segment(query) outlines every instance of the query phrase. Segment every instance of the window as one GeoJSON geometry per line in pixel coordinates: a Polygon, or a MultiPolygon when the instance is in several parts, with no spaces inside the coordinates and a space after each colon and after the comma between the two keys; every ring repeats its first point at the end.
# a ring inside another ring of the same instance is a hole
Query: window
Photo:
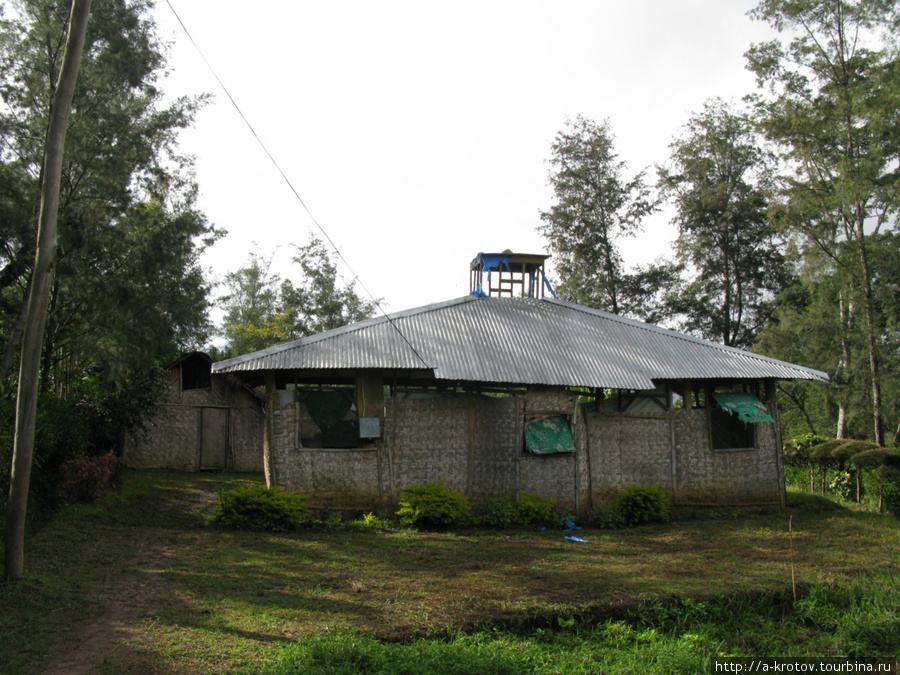
{"type": "Polygon", "coordinates": [[[573,453],[575,449],[569,418],[566,414],[549,414],[536,414],[526,415],[525,422],[525,449],[528,454],[546,455],[560,453],[573,453]]]}
{"type": "Polygon", "coordinates": [[[755,439],[754,426],[739,419],[737,415],[728,412],[717,406],[713,406],[710,410],[710,419],[712,443],[713,450],[749,449],[755,447],[755,439]]]}
{"type": "Polygon", "coordinates": [[[181,362],[181,387],[183,391],[211,388],[211,362],[198,355],[196,355],[181,362]]]}
{"type": "Polygon", "coordinates": [[[300,446],[307,448],[345,448],[358,447],[360,442],[359,421],[356,403],[356,390],[352,387],[317,390],[298,391],[298,404],[301,408],[298,437],[300,446]]]}
{"type": "Polygon", "coordinates": [[[609,390],[607,396],[603,401],[602,408],[603,412],[643,414],[656,414],[668,411],[671,406],[671,393],[668,387],[662,386],[652,390],[609,390]]]}
{"type": "Polygon", "coordinates": [[[755,447],[755,424],[761,422],[775,422],[764,405],[755,394],[744,392],[722,392],[718,393],[713,391],[711,395],[712,403],[710,410],[711,437],[713,450],[727,450],[750,449],[755,447]]]}

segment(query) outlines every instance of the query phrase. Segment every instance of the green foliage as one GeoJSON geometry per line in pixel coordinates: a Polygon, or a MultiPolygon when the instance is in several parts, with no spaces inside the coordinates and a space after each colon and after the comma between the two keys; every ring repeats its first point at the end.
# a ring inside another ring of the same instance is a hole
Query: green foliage
{"type": "Polygon", "coordinates": [[[834,467],[838,465],[838,461],[833,453],[836,449],[842,446],[846,441],[842,439],[833,439],[811,447],[809,451],[809,459],[812,463],[824,468],[834,467]]]}
{"type": "Polygon", "coordinates": [[[882,458],[882,462],[878,469],[878,474],[880,479],[887,483],[892,483],[900,486],[900,454],[893,452],[885,454],[882,458]]]}
{"type": "Polygon", "coordinates": [[[609,529],[614,530],[621,529],[627,526],[626,518],[620,509],[613,507],[600,506],[594,510],[592,521],[593,526],[600,529],[609,529]]]}
{"type": "Polygon", "coordinates": [[[613,508],[620,512],[626,524],[630,526],[653,522],[669,522],[670,502],[661,488],[649,486],[627,488],[620,493],[613,504],[613,508]]]}
{"type": "Polygon", "coordinates": [[[343,517],[341,513],[336,511],[326,514],[322,520],[323,525],[328,529],[333,530],[339,529],[343,524],[343,517]]]}
{"type": "Polygon", "coordinates": [[[466,524],[470,517],[470,507],[466,497],[445,487],[444,481],[440,480],[423,486],[413,486],[403,489],[400,494],[400,508],[397,512],[403,525],[408,526],[441,528],[466,524]]]}
{"type": "Polygon", "coordinates": [[[270,272],[274,254],[265,259],[258,251],[252,251],[245,267],[225,275],[224,284],[228,292],[221,300],[224,310],[224,325],[229,344],[228,354],[234,356],[286,341],[291,338],[278,321],[277,287],[280,277],[270,272]]]}
{"type": "Polygon", "coordinates": [[[882,464],[878,467],[877,474],[878,478],[883,485],[883,498],[884,508],[895,517],[900,518],[900,454],[894,453],[886,453],[882,459],[882,464]]]}
{"type": "Polygon", "coordinates": [[[295,247],[296,254],[292,258],[292,262],[300,267],[302,273],[300,283],[296,288],[290,280],[285,280],[280,290],[282,311],[293,327],[293,334],[299,337],[329,330],[369,318],[375,313],[376,302],[365,299],[357,293],[352,284],[342,284],[339,277],[336,256],[322,240],[312,237],[307,244],[295,247]]]}
{"type": "Polygon", "coordinates": [[[557,500],[550,498],[544,498],[537,494],[522,492],[511,508],[511,515],[514,523],[522,525],[545,524],[555,520],[554,508],[557,500]]]}
{"type": "MultiPolygon", "coordinates": [[[[126,434],[140,434],[146,414],[152,409],[162,381],[160,371],[154,370],[144,373],[134,372],[117,387],[106,384],[95,374],[87,376],[71,387],[69,399],[62,399],[53,394],[41,394],[38,400],[28,513],[32,521],[40,520],[58,507],[61,501],[88,499],[108,489],[114,489],[121,475],[121,465],[114,457],[120,453],[122,441],[126,434]],[[105,487],[102,475],[108,470],[111,476],[111,483],[105,487]],[[79,488],[75,475],[84,475],[84,484],[79,488]]],[[[0,472],[0,499],[5,499],[9,491],[10,466],[15,425],[15,386],[11,383],[0,389],[0,465],[7,468],[0,472]]]]}
{"type": "Polygon", "coordinates": [[[513,524],[513,507],[515,502],[509,498],[501,497],[493,500],[487,505],[477,519],[479,524],[494,528],[501,529],[509,527],[513,524]]]}
{"type": "Polygon", "coordinates": [[[655,318],[658,307],[658,293],[673,277],[671,266],[661,263],[627,273],[620,249],[620,240],[637,235],[643,220],[658,209],[658,202],[646,182],[644,171],[632,177],[626,177],[626,163],[619,160],[614,148],[614,136],[608,120],[598,124],[579,115],[557,134],[552,147],[550,183],[554,190],[554,203],[549,210],[540,214],[543,224],[539,230],[546,238],[561,280],[556,288],[561,298],[614,313],[638,316],[649,320],[655,318]]]}
{"type": "Polygon", "coordinates": [[[848,467],[852,464],[852,460],[855,455],[862,453],[866,451],[878,450],[878,446],[873,443],[867,441],[849,440],[834,448],[831,452],[832,456],[839,468],[843,469],[848,467]]]}
{"type": "Polygon", "coordinates": [[[785,464],[791,466],[807,466],[809,463],[809,453],[811,448],[829,440],[819,435],[811,432],[786,440],[783,445],[784,457],[785,464]]]}
{"type": "Polygon", "coordinates": [[[358,632],[342,631],[323,633],[286,646],[269,667],[242,671],[246,674],[285,675],[296,673],[312,675],[447,675],[475,673],[548,675],[555,673],[586,675],[597,673],[677,673],[709,672],[712,656],[755,657],[769,649],[780,656],[811,657],[841,653],[851,659],[877,658],[895,654],[900,646],[895,614],[900,591],[889,576],[874,576],[831,584],[814,584],[795,602],[783,591],[759,594],[740,594],[703,600],[647,601],[617,620],[610,619],[593,626],[557,615],[555,627],[513,632],[498,630],[452,635],[444,639],[420,638],[410,643],[384,642],[358,632]]]}
{"type": "Polygon", "coordinates": [[[900,483],[890,483],[885,486],[883,492],[883,502],[885,510],[896,518],[900,518],[900,483]]]}
{"type": "Polygon", "coordinates": [[[851,472],[838,470],[835,474],[828,486],[831,491],[840,496],[844,500],[849,501],[853,499],[857,492],[857,487],[855,475],[851,472]]]}
{"type": "MultiPolygon", "coordinates": [[[[808,0],[763,0],[750,15],[771,25],[785,37],[753,45],[746,55],[749,69],[756,74],[759,93],[751,96],[760,129],[781,153],[781,159],[795,171],[782,181],[769,214],[776,226],[790,235],[804,263],[804,280],[810,302],[792,309],[793,339],[811,352],[803,364],[829,370],[833,384],[826,403],[837,404],[841,424],[851,426],[854,412],[865,406],[865,433],[880,445],[884,444],[885,409],[874,402],[887,398],[881,390],[895,377],[882,363],[882,354],[897,354],[897,331],[884,328],[892,322],[897,289],[896,252],[893,263],[884,264],[880,249],[896,248],[897,187],[900,175],[895,169],[900,155],[900,119],[896,115],[900,70],[894,38],[896,3],[877,0],[820,2],[808,0]]],[[[860,435],[860,429],[841,428],[836,435],[860,435]]]]}
{"type": "MultiPolygon", "coordinates": [[[[157,82],[165,67],[165,47],[158,40],[148,1],[105,0],[92,6],[66,140],[58,220],[58,251],[45,337],[42,385],[64,396],[66,388],[84,376],[99,373],[111,383],[133,371],[175,358],[180,351],[201,344],[208,336],[208,286],[198,257],[219,235],[196,208],[191,159],[177,152],[177,131],[191,125],[203,99],[184,97],[167,100],[157,82]]],[[[5,189],[0,238],[4,243],[0,279],[0,334],[3,338],[2,377],[13,370],[19,340],[10,329],[16,320],[34,259],[34,208],[38,201],[44,136],[65,39],[69,5],[51,0],[23,2],[5,16],[0,47],[0,86],[5,104],[0,114],[0,183],[5,189]]]]}
{"type": "Polygon", "coordinates": [[[234,356],[366,319],[374,314],[375,304],[359,296],[353,286],[340,284],[335,256],[331,254],[322,241],[314,237],[305,246],[295,246],[296,254],[291,261],[301,268],[300,282],[296,287],[290,279],[282,280],[279,275],[270,272],[273,256],[266,258],[257,252],[251,252],[247,266],[225,275],[227,294],[222,300],[225,309],[224,330],[229,343],[225,354],[234,356]]]}
{"type": "Polygon", "coordinates": [[[260,485],[239,487],[220,494],[213,521],[220,525],[241,530],[268,531],[282,532],[297,529],[303,525],[308,514],[307,497],[260,485]]]}
{"type": "Polygon", "coordinates": [[[734,106],[720,99],[706,101],[702,111],[693,115],[684,129],[684,133],[672,142],[671,167],[659,169],[662,190],[674,202],[679,235],[675,246],[676,260],[682,267],[697,271],[691,279],[681,279],[665,295],[684,330],[727,345],[743,348],[753,345],[758,331],[768,317],[773,302],[789,282],[790,276],[780,236],[767,218],[766,190],[772,181],[772,162],[756,135],[751,120],[734,106]]]}
{"type": "Polygon", "coordinates": [[[264,673],[268,675],[287,675],[297,673],[313,675],[374,675],[378,674],[429,675],[468,675],[472,673],[489,673],[493,675],[517,675],[524,672],[535,672],[525,664],[530,660],[508,649],[508,645],[489,634],[478,635],[470,637],[459,635],[448,641],[421,639],[409,644],[395,644],[385,643],[369,636],[349,631],[340,631],[333,633],[319,634],[285,649],[273,665],[262,671],[245,671],[264,673]]]}
{"type": "Polygon", "coordinates": [[[888,449],[874,447],[876,448],[871,448],[865,449],[853,455],[850,460],[853,465],[864,470],[877,470],[884,462],[885,458],[890,452],[888,449]]]}
{"type": "Polygon", "coordinates": [[[364,530],[383,531],[390,529],[391,524],[388,520],[372,512],[363,514],[361,522],[364,530]]]}

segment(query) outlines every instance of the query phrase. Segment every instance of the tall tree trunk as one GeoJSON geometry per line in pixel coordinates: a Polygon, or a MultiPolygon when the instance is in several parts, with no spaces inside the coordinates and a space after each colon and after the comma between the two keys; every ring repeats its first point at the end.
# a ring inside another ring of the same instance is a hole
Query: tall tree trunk
{"type": "Polygon", "coordinates": [[[835,439],[842,440],[847,438],[847,434],[848,426],[847,422],[848,418],[847,409],[847,404],[842,400],[838,400],[838,417],[835,435],[835,439]]]}
{"type": "MultiPolygon", "coordinates": [[[[840,327],[841,333],[841,356],[836,375],[836,380],[842,381],[850,374],[851,352],[848,335],[853,311],[852,303],[848,306],[844,299],[844,291],[839,294],[840,327]]],[[[838,417],[835,439],[846,439],[848,430],[848,420],[847,405],[844,392],[838,390],[838,417]]]]}
{"type": "Polygon", "coordinates": [[[56,232],[62,162],[66,133],[90,9],[91,0],[73,0],[70,13],[65,54],[54,94],[44,155],[44,178],[41,188],[41,206],[37,237],[37,249],[33,276],[28,299],[28,313],[23,336],[22,354],[20,364],[15,433],[5,536],[5,576],[12,580],[21,579],[24,573],[24,529],[34,443],[38,380],[42,342],[47,313],[50,280],[56,256],[56,232]]]}
{"type": "Polygon", "coordinates": [[[872,284],[865,242],[865,235],[863,229],[863,221],[860,216],[859,223],[859,252],[862,268],[864,296],[864,309],[866,324],[866,339],[869,356],[869,363],[873,410],[874,440],[878,446],[884,447],[884,428],[880,379],[880,368],[877,350],[876,329],[874,318],[872,284]]]}

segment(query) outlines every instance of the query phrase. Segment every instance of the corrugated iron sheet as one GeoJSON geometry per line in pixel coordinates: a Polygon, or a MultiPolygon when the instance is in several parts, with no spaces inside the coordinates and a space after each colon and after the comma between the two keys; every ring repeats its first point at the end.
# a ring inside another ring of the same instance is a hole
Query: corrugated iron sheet
{"type": "Polygon", "coordinates": [[[756,378],[829,380],[825,373],[709,342],[597,310],[549,299],[466,297],[381,317],[214,364],[213,371],[235,373],[266,370],[353,369],[430,370],[440,380],[638,389],[651,389],[653,379],[685,379],[756,378]]]}

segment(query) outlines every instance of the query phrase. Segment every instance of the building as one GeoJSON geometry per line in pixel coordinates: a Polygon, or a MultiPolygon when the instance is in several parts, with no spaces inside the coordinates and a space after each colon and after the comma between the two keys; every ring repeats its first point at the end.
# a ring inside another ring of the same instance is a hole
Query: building
{"type": "Polygon", "coordinates": [[[140,469],[213,470],[226,470],[242,472],[263,471],[262,444],[265,414],[263,409],[264,397],[232,376],[211,374],[211,358],[203,352],[194,352],[181,357],[166,368],[167,391],[156,412],[149,421],[146,435],[136,440],[128,439],[122,456],[127,466],[140,469]]]}
{"type": "Polygon", "coordinates": [[[440,479],[478,504],[528,491],[552,498],[582,515],[612,501],[625,486],[654,485],[663,488],[676,505],[781,505],[784,501],[784,481],[774,382],[787,379],[828,380],[824,373],[544,296],[543,256],[504,254],[479,254],[472,265],[472,293],[462,298],[383,316],[217,363],[212,373],[233,375],[251,386],[265,386],[267,402],[264,455],[267,482],[308,496],[313,506],[324,509],[368,510],[395,505],[400,489],[440,479]]]}

